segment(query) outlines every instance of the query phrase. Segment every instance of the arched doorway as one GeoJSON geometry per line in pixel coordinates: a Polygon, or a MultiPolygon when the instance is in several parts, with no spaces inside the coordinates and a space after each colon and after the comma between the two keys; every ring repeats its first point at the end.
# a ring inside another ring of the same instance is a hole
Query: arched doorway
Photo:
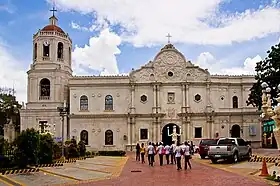
{"type": "Polygon", "coordinates": [[[240,137],[240,133],[241,129],[239,125],[235,124],[237,125],[233,125],[231,129],[231,137],[236,138],[240,137]]]}
{"type": "MultiPolygon", "coordinates": [[[[168,135],[172,134],[173,130],[173,126],[175,125],[176,127],[176,131],[179,135],[180,131],[180,130],[179,126],[173,123],[168,123],[170,124],[165,125],[162,130],[162,142],[165,144],[171,145],[172,143],[172,137],[168,135]]],[[[179,137],[178,135],[177,139],[180,143],[180,135],[179,137]]]]}

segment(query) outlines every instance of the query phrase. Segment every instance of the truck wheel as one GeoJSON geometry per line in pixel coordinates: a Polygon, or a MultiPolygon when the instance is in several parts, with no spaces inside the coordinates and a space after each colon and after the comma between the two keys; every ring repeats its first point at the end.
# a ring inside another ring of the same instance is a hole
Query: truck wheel
{"type": "Polygon", "coordinates": [[[200,155],[201,159],[205,159],[205,155],[200,155]]]}
{"type": "Polygon", "coordinates": [[[252,156],[252,152],[250,150],[247,155],[248,162],[250,160],[252,156]]]}
{"type": "Polygon", "coordinates": [[[211,162],[214,164],[218,163],[217,162],[217,159],[211,158],[211,162]]]}
{"type": "Polygon", "coordinates": [[[238,157],[238,153],[234,153],[233,158],[233,163],[237,163],[239,159],[238,157]]]}

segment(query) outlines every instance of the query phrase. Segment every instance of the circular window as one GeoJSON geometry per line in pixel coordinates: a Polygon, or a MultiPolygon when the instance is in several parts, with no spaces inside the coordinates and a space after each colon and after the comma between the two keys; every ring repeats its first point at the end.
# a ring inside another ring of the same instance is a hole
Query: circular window
{"type": "Polygon", "coordinates": [[[168,76],[171,77],[173,76],[173,72],[169,71],[171,72],[168,72],[168,76]]]}
{"type": "Polygon", "coordinates": [[[142,102],[146,102],[147,100],[147,96],[145,95],[143,95],[140,97],[141,101],[142,102]]]}
{"type": "Polygon", "coordinates": [[[195,101],[200,101],[201,100],[201,96],[198,94],[196,95],[195,96],[195,101]]]}
{"type": "Polygon", "coordinates": [[[224,97],[221,97],[221,100],[224,100],[224,97]]]}

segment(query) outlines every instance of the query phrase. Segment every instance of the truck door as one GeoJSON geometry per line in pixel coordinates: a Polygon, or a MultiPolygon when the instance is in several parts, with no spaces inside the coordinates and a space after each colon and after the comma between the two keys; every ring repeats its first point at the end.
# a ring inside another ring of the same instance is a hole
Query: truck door
{"type": "Polygon", "coordinates": [[[247,154],[247,150],[248,148],[244,140],[242,139],[237,139],[237,140],[239,147],[239,153],[242,157],[243,156],[247,154]]]}

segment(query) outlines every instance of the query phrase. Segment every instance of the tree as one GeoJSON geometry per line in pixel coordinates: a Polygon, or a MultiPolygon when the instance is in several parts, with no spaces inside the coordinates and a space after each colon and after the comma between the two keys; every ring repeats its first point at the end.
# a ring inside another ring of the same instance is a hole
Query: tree
{"type": "Polygon", "coordinates": [[[23,130],[15,140],[14,143],[16,147],[15,151],[16,163],[19,167],[23,168],[27,166],[28,165],[32,165],[37,164],[39,160],[38,157],[40,148],[40,136],[39,132],[32,128],[33,129],[28,129],[24,131],[23,130]]]}
{"type": "Polygon", "coordinates": [[[39,153],[39,163],[41,164],[45,164],[52,163],[53,159],[53,155],[54,141],[52,137],[49,133],[45,134],[41,134],[40,136],[39,153]]]}
{"type": "Polygon", "coordinates": [[[16,97],[10,94],[8,94],[0,93],[0,135],[3,135],[3,132],[4,124],[7,124],[9,121],[9,119],[12,119],[13,123],[15,125],[15,129],[18,133],[20,130],[20,116],[19,109],[23,106],[16,101],[16,97]]]}
{"type": "Polygon", "coordinates": [[[271,89],[272,106],[278,105],[275,99],[273,99],[277,97],[277,87],[280,83],[280,43],[276,45],[271,47],[271,50],[267,51],[268,56],[263,60],[257,63],[255,69],[256,73],[255,77],[256,81],[250,90],[251,91],[248,98],[247,103],[247,105],[253,105],[254,107],[258,107],[259,110],[261,110],[262,102],[262,90],[261,83],[266,82],[269,86],[271,89]]]}

